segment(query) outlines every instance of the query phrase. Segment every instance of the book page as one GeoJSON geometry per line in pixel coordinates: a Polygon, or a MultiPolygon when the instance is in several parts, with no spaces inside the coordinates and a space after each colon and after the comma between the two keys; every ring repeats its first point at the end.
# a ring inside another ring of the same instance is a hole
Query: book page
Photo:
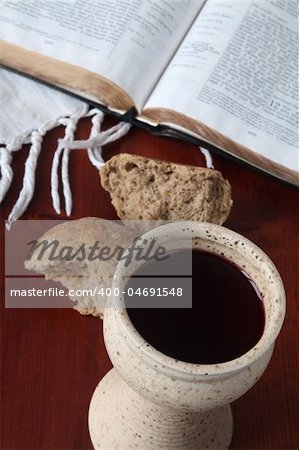
{"type": "Polygon", "coordinates": [[[101,75],[116,83],[129,93],[139,108],[143,104],[199,10],[203,0],[178,0],[174,1],[164,0],[97,0],[0,0],[0,39],[33,51],[83,68],[101,75]]]}
{"type": "Polygon", "coordinates": [[[295,170],[299,170],[298,139],[299,120],[298,73],[298,0],[248,0],[238,1],[224,0],[220,1],[208,0],[147,103],[145,108],[166,108],[177,111],[197,120],[248,148],[278,163],[295,170]]]}

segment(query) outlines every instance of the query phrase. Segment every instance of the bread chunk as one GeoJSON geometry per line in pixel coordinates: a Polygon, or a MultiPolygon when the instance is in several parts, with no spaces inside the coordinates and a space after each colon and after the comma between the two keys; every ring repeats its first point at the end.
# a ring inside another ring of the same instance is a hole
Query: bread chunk
{"type": "Polygon", "coordinates": [[[227,219],[232,207],[231,188],[229,182],[225,180],[219,171],[211,169],[156,160],[139,156],[122,153],[111,158],[100,170],[101,183],[104,189],[110,193],[113,204],[119,217],[124,220],[189,220],[209,222],[221,224],[227,219]]]}
{"type": "Polygon", "coordinates": [[[74,294],[68,297],[73,301],[78,303],[73,308],[85,315],[89,314],[102,318],[105,306],[108,299],[106,295],[99,295],[99,291],[102,287],[105,293],[107,288],[111,288],[112,280],[118,260],[115,255],[108,260],[103,260],[96,257],[97,250],[92,257],[90,250],[93,246],[100,247],[107,247],[113,249],[118,245],[126,248],[132,241],[134,237],[125,227],[113,221],[89,217],[77,220],[68,221],[53,227],[39,238],[36,249],[25,262],[26,269],[44,274],[46,279],[59,282],[74,294]],[[50,257],[53,246],[57,241],[55,253],[63,256],[54,258],[50,257]],[[68,251],[72,255],[81,248],[85,250],[78,253],[79,257],[67,258],[68,251]],[[43,243],[50,244],[48,249],[41,253],[43,243]]]}

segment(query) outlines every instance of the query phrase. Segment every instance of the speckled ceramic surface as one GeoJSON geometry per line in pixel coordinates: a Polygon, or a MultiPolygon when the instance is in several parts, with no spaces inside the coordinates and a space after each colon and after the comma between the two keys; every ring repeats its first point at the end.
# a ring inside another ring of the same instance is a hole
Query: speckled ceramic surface
{"type": "MultiPolygon", "coordinates": [[[[265,305],[266,319],[265,329],[262,337],[255,347],[237,359],[216,365],[204,365],[188,363],[176,360],[163,354],[149,345],[134,328],[123,305],[123,298],[112,299],[110,307],[106,308],[104,319],[104,333],[106,346],[114,368],[99,384],[92,398],[89,414],[89,427],[94,449],[123,449],[136,448],[144,450],[167,449],[228,449],[232,435],[232,418],[229,404],[247,392],[257,381],[263,373],[269,362],[273,351],[275,340],[281,328],[285,313],[285,295],[281,279],[274,265],[264,253],[252,243],[238,234],[218,225],[203,223],[191,223],[182,222],[165,225],[148,233],[162,236],[164,240],[174,242],[174,248],[184,248],[184,230],[188,227],[192,227],[193,246],[222,255],[233,261],[249,275],[259,288],[265,305]]],[[[114,286],[122,287],[125,283],[124,276],[127,270],[120,261],[115,274],[114,286]]]]}

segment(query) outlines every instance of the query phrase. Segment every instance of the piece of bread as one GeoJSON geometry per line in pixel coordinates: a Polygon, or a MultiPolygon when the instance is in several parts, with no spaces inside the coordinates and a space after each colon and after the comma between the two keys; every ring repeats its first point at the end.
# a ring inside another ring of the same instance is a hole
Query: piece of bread
{"type": "MultiPolygon", "coordinates": [[[[166,162],[125,154],[121,154],[114,157],[106,163],[100,171],[103,187],[110,192],[113,203],[121,219],[136,220],[192,220],[213,222],[221,224],[226,220],[232,205],[230,184],[222,178],[220,171],[166,162]]],[[[110,287],[117,262],[116,258],[106,261],[75,258],[67,261],[63,258],[52,259],[48,257],[51,248],[40,259],[38,250],[25,263],[25,267],[29,270],[44,274],[46,278],[61,282],[68,290],[91,290],[110,287]]],[[[77,249],[84,243],[86,249],[93,246],[98,241],[100,246],[107,246],[114,249],[117,245],[125,248],[133,241],[135,237],[153,226],[144,222],[144,231],[141,225],[134,231],[115,222],[94,218],[85,218],[63,223],[52,228],[41,237],[38,242],[46,241],[50,243],[54,241],[59,241],[59,248],[66,247],[77,249]]],[[[107,301],[106,295],[100,296],[83,296],[75,295],[69,297],[78,304],[74,307],[82,314],[89,314],[102,317],[104,307],[107,301]]]]}
{"type": "Polygon", "coordinates": [[[232,207],[231,188],[229,183],[223,177],[219,171],[200,167],[173,163],[122,153],[113,157],[100,168],[100,177],[103,188],[109,192],[114,206],[119,217],[124,220],[187,220],[202,221],[222,224],[227,218],[232,207]]]}
{"type": "MultiPolygon", "coordinates": [[[[111,287],[112,280],[117,262],[116,256],[108,260],[104,261],[100,259],[89,260],[90,250],[96,243],[99,248],[104,247],[115,249],[117,245],[127,248],[134,238],[131,232],[121,225],[114,221],[110,221],[96,218],[85,218],[77,220],[67,221],[52,228],[39,238],[37,245],[41,244],[25,262],[26,269],[44,274],[46,279],[54,280],[59,282],[69,290],[92,291],[101,289],[111,287]],[[67,247],[73,248],[72,255],[84,244],[85,252],[85,258],[82,258],[82,251],[79,260],[75,258],[67,260],[62,257],[53,259],[49,258],[51,250],[53,248],[52,243],[56,241],[60,244],[56,248],[55,257],[65,248],[63,255],[68,254],[67,247]],[[40,253],[41,246],[43,241],[51,245],[44,253],[40,253]]],[[[101,317],[103,316],[103,309],[107,300],[107,295],[91,295],[69,295],[70,299],[78,303],[73,307],[82,314],[90,314],[101,317]]],[[[94,254],[94,257],[98,254],[97,250],[94,254]]]]}

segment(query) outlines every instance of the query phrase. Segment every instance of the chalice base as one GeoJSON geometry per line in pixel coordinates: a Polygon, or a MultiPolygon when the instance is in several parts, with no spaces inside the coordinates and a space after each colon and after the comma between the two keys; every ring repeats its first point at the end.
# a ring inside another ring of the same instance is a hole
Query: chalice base
{"type": "Polygon", "coordinates": [[[123,381],[114,368],[113,368],[100,382],[94,392],[89,409],[89,429],[92,442],[95,450],[102,449],[107,450],[126,449],[155,450],[190,449],[194,450],[207,449],[227,449],[231,443],[233,424],[231,409],[229,405],[202,413],[189,412],[164,408],[142,398],[123,381]]]}

